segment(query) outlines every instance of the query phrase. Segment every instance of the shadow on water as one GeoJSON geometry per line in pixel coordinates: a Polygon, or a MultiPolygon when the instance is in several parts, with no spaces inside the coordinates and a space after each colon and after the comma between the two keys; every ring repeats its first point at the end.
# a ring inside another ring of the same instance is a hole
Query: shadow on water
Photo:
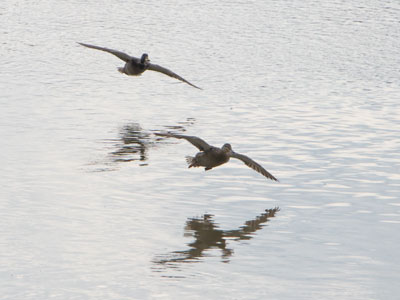
{"type": "MultiPolygon", "coordinates": [[[[156,136],[152,132],[158,132],[160,129],[149,130],[145,129],[138,123],[133,122],[125,125],[119,130],[119,138],[103,140],[104,143],[111,144],[112,149],[109,153],[107,159],[103,161],[98,161],[91,164],[96,165],[106,165],[108,167],[98,168],[94,171],[108,171],[115,170],[115,164],[123,162],[139,162],[140,167],[148,165],[149,151],[152,148],[158,147],[159,145],[168,143],[165,137],[156,136]]],[[[177,134],[185,132],[186,128],[194,124],[196,120],[193,118],[188,118],[185,122],[180,122],[176,125],[166,125],[161,127],[161,130],[166,130],[177,134]]]]}
{"type": "MultiPolygon", "coordinates": [[[[205,252],[212,249],[220,249],[222,253],[221,256],[223,262],[229,262],[229,257],[233,255],[233,249],[227,247],[227,240],[239,241],[242,240],[249,240],[253,238],[255,232],[263,228],[270,218],[274,217],[276,213],[280,210],[278,206],[272,209],[266,209],[265,212],[251,220],[247,221],[237,229],[229,230],[222,230],[218,229],[218,225],[215,223],[211,214],[206,214],[199,218],[189,218],[186,223],[184,236],[192,236],[196,239],[187,245],[191,248],[185,250],[172,252],[169,254],[157,257],[153,262],[158,266],[177,268],[179,263],[187,263],[198,262],[200,258],[205,256],[205,252]]],[[[160,268],[155,268],[154,271],[160,271],[160,268]]]]}

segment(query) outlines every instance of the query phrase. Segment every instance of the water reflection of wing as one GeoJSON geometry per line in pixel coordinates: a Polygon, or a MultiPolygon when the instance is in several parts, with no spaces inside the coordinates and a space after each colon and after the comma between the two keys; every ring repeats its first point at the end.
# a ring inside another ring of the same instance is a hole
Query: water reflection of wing
{"type": "Polygon", "coordinates": [[[148,150],[152,143],[150,138],[150,134],[144,131],[139,124],[133,123],[124,126],[121,130],[121,138],[122,144],[118,145],[118,149],[110,153],[114,157],[114,161],[118,162],[121,161],[136,161],[134,160],[146,161],[148,158],[148,150]],[[139,158],[133,157],[131,156],[136,154],[139,154],[139,158]]]}
{"type": "Polygon", "coordinates": [[[95,172],[114,171],[115,169],[115,165],[121,162],[126,162],[139,161],[139,166],[146,166],[149,158],[150,149],[158,147],[161,145],[169,143],[165,137],[160,137],[155,135],[154,132],[167,129],[174,134],[179,134],[185,132],[187,127],[193,125],[197,119],[191,118],[187,118],[187,119],[174,125],[165,125],[161,127],[164,129],[154,129],[146,130],[141,127],[140,124],[132,122],[125,125],[120,129],[118,138],[108,139],[102,141],[107,144],[107,148],[109,151],[106,160],[94,161],[89,165],[96,166],[95,172]]]}
{"type": "MultiPolygon", "coordinates": [[[[115,146],[118,148],[110,153],[110,154],[114,162],[124,162],[139,161],[143,162],[148,160],[149,149],[157,146],[167,138],[157,136],[155,137],[151,130],[145,130],[137,123],[130,123],[122,127],[120,133],[120,138],[115,146]]],[[[191,126],[196,120],[192,118],[188,118],[185,122],[179,122],[178,125],[168,125],[163,127],[169,129],[174,133],[178,133],[186,131],[185,126],[191,126]]]]}
{"type": "Polygon", "coordinates": [[[165,258],[155,260],[154,262],[161,265],[167,265],[182,262],[194,262],[199,260],[199,258],[204,256],[204,252],[210,249],[220,249],[222,252],[222,258],[226,260],[230,256],[233,254],[233,250],[226,247],[227,245],[226,240],[232,238],[237,241],[245,239],[248,240],[253,237],[251,234],[262,228],[262,224],[267,222],[269,218],[274,217],[279,208],[275,208],[271,209],[267,209],[266,212],[256,217],[252,220],[246,221],[245,224],[238,229],[234,230],[220,230],[212,218],[212,215],[205,215],[201,218],[191,218],[186,222],[185,231],[186,235],[190,234],[196,239],[187,245],[191,248],[190,249],[181,251],[175,251],[171,253],[165,258]]]}
{"type": "Polygon", "coordinates": [[[234,240],[241,240],[245,239],[247,240],[252,238],[252,233],[253,233],[262,228],[262,224],[267,222],[269,218],[270,218],[274,217],[276,212],[280,210],[277,206],[276,208],[271,209],[267,209],[266,212],[257,217],[253,220],[246,221],[244,225],[239,228],[241,229],[226,231],[225,233],[225,237],[234,238],[236,239],[234,240]]]}

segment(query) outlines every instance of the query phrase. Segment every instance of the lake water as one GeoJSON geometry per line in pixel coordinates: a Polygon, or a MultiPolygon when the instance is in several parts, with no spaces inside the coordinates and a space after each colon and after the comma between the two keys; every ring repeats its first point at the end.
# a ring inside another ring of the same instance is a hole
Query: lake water
{"type": "Polygon", "coordinates": [[[397,299],[400,292],[400,75],[400,4],[396,1],[168,1],[35,1],[5,0],[0,3],[0,136],[2,166],[0,170],[0,299],[397,299]],[[218,147],[229,141],[237,152],[251,156],[281,181],[270,181],[236,160],[210,171],[186,168],[185,155],[195,155],[197,149],[184,140],[157,137],[153,133],[166,131],[197,136],[218,147]],[[149,71],[138,77],[129,77],[116,72],[123,62],[108,53],[82,47],[75,42],[83,42],[124,51],[137,57],[146,51],[152,61],[172,70],[204,90],[199,90],[159,73],[149,71]]]}

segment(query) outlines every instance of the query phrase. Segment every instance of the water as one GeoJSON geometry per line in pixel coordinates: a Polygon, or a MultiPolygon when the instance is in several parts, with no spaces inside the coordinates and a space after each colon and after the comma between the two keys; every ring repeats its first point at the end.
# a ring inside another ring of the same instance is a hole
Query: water
{"type": "Polygon", "coordinates": [[[101,1],[5,1],[0,4],[1,43],[0,132],[1,137],[0,242],[0,299],[260,299],[396,299],[399,293],[400,160],[400,89],[399,85],[400,7],[396,1],[298,1],[244,2],[228,3],[216,1],[162,3],[155,1],[134,3],[101,1]],[[198,151],[184,140],[161,138],[153,134],[168,131],[199,136],[217,147],[229,141],[235,150],[253,158],[279,179],[279,183],[270,181],[236,160],[207,172],[200,169],[187,169],[185,157],[198,151]],[[148,72],[137,78],[123,76],[115,70],[123,63],[109,54],[79,46],[78,41],[117,49],[138,56],[147,51],[152,61],[169,68],[205,90],[200,91],[161,74],[148,72]]]}

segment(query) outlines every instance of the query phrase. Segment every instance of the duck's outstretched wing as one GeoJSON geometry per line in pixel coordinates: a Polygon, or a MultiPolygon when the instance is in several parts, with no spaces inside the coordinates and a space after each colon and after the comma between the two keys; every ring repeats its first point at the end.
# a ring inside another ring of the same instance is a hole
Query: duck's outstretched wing
{"type": "Polygon", "coordinates": [[[201,88],[196,86],[183,78],[170,70],[159,65],[155,64],[149,63],[147,69],[163,73],[164,74],[177,79],[190,85],[198,89],[202,89],[201,88]]]}
{"type": "Polygon", "coordinates": [[[86,47],[98,50],[107,52],[112,54],[116,56],[122,60],[126,62],[133,59],[138,60],[140,59],[131,56],[125,53],[121,52],[120,51],[102,47],[92,45],[78,42],[78,44],[79,44],[86,47]]]}
{"type": "Polygon", "coordinates": [[[249,167],[266,177],[272,180],[278,181],[278,179],[276,178],[266,170],[260,165],[248,157],[246,156],[232,151],[231,156],[232,157],[238,159],[242,161],[249,167]]]}
{"type": "Polygon", "coordinates": [[[205,151],[213,147],[200,138],[193,136],[180,135],[169,133],[164,133],[166,134],[160,133],[156,133],[154,134],[158,136],[169,137],[173,137],[179,139],[184,139],[186,140],[196,147],[201,151],[205,151]]]}

